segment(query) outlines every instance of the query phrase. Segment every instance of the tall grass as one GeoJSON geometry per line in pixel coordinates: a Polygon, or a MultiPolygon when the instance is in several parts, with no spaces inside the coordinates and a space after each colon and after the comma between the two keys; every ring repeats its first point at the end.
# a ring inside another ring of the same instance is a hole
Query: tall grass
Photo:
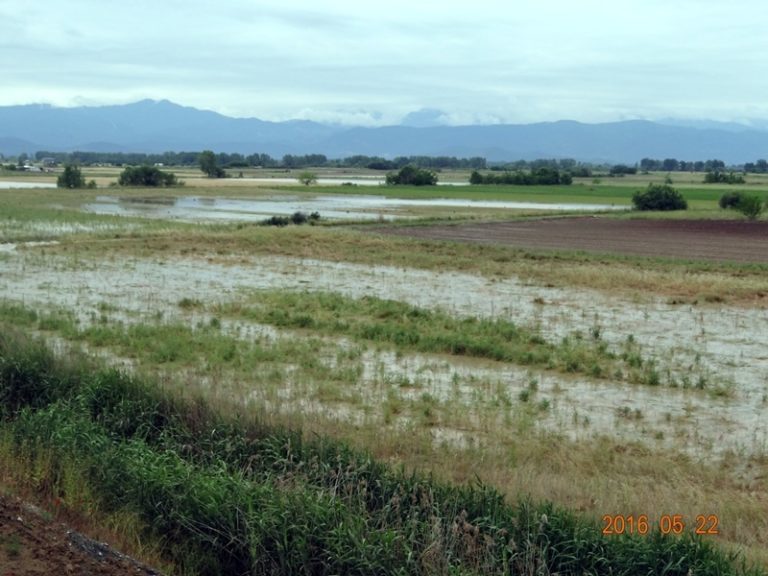
{"type": "Polygon", "coordinates": [[[738,559],[690,535],[605,538],[599,527],[549,503],[507,502],[495,489],[480,484],[457,486],[391,467],[327,438],[305,438],[296,432],[217,413],[202,403],[173,398],[152,385],[113,371],[95,370],[80,362],[65,366],[41,345],[5,330],[0,336],[0,393],[4,399],[1,428],[12,436],[16,451],[30,463],[47,453],[50,485],[60,492],[67,488],[56,477],[66,464],[76,462],[99,506],[107,510],[126,510],[139,515],[148,527],[146,536],[162,541],[166,553],[184,573],[217,574],[534,574],[760,574],[739,564],[738,559]]]}

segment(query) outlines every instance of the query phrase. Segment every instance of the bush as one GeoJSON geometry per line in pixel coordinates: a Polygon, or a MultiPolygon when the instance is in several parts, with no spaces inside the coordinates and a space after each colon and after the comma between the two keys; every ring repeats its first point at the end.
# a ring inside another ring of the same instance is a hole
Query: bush
{"type": "Polygon", "coordinates": [[[283,216],[273,216],[263,221],[262,220],[262,225],[269,226],[273,226],[282,227],[287,226],[290,222],[290,218],[283,216]]]}
{"type": "Polygon", "coordinates": [[[308,217],[306,213],[300,211],[296,211],[291,215],[290,219],[293,224],[298,225],[304,224],[308,221],[308,217]]]}
{"type": "Polygon", "coordinates": [[[751,220],[756,220],[766,208],[766,206],[760,197],[746,194],[742,192],[728,192],[723,194],[719,200],[719,206],[723,209],[735,209],[751,220]]]}
{"type": "Polygon", "coordinates": [[[644,191],[638,191],[633,194],[632,201],[635,209],[643,211],[656,210],[662,211],[679,210],[683,210],[687,209],[687,202],[677,190],[668,184],[649,184],[648,188],[644,191]]]}
{"type": "Polygon", "coordinates": [[[143,165],[145,166],[128,167],[121,173],[117,183],[121,186],[163,187],[180,185],[177,179],[173,173],[161,171],[158,167],[143,165]]]}
{"type": "Polygon", "coordinates": [[[282,216],[273,216],[261,222],[261,225],[283,227],[290,224],[299,225],[307,224],[314,225],[322,218],[318,212],[313,212],[309,214],[299,211],[293,213],[290,217],[282,216]]]}
{"type": "Polygon", "coordinates": [[[736,208],[741,201],[743,197],[743,192],[733,191],[735,192],[727,192],[721,196],[718,203],[719,203],[720,208],[725,209],[732,208],[736,208]]]}
{"type": "Polygon", "coordinates": [[[714,183],[737,184],[743,184],[746,182],[742,174],[736,174],[732,171],[727,174],[718,170],[712,170],[707,172],[704,179],[704,183],[714,183]]]}
{"type": "Polygon", "coordinates": [[[611,167],[609,174],[613,176],[633,175],[637,173],[637,167],[633,166],[629,166],[621,164],[619,164],[611,167]]]}
{"type": "Polygon", "coordinates": [[[85,179],[77,166],[71,165],[66,165],[62,174],[57,179],[57,188],[77,189],[86,187],[85,179]]]}
{"type": "Polygon", "coordinates": [[[750,220],[756,220],[765,209],[765,205],[760,197],[751,195],[743,195],[740,200],[735,206],[734,208],[750,220]]]}
{"type": "Polygon", "coordinates": [[[436,185],[438,179],[436,173],[430,170],[421,169],[411,165],[402,168],[396,173],[391,173],[386,176],[386,185],[410,185],[415,186],[436,185]]]}

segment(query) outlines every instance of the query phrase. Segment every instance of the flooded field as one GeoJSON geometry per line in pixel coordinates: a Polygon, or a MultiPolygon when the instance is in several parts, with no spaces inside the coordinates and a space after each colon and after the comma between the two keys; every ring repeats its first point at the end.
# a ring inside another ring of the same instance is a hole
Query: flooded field
{"type": "MultiPolygon", "coordinates": [[[[425,308],[441,307],[457,315],[501,318],[538,329],[548,341],[557,342],[568,336],[597,334],[616,351],[630,337],[655,364],[660,380],[654,387],[580,377],[501,363],[441,355],[400,353],[368,347],[359,357],[357,403],[311,401],[314,411],[360,419],[393,393],[383,382],[408,383],[394,388],[398,395],[427,395],[439,404],[464,406],[470,413],[489,402],[506,407],[496,417],[526,405],[519,400],[534,379],[536,403],[546,408],[532,418],[531,426],[579,440],[607,436],[677,449],[706,460],[716,460],[725,453],[764,454],[768,445],[768,312],[740,307],[675,305],[651,297],[639,302],[589,291],[529,285],[512,278],[492,280],[472,275],[278,257],[238,258],[237,263],[217,262],[201,258],[93,260],[43,254],[36,248],[3,250],[12,256],[0,261],[0,290],[5,298],[36,308],[50,306],[74,310],[83,326],[105,316],[116,322],[183,322],[199,326],[201,318],[178,308],[180,298],[203,302],[207,323],[216,304],[236,302],[261,289],[334,291],[357,298],[366,295],[407,302],[425,308]]],[[[299,338],[303,335],[224,317],[223,329],[242,338],[299,338]]],[[[435,433],[436,441],[472,442],[492,441],[462,418],[453,424],[448,416],[435,433]]],[[[282,409],[298,409],[289,401],[307,403],[307,390],[287,381],[281,396],[282,409]]],[[[331,338],[327,358],[334,358],[333,349],[348,347],[350,343],[331,338]]],[[[244,401],[261,396],[256,390],[245,393],[244,401]]]]}
{"type": "Polygon", "coordinates": [[[763,561],[768,544],[764,497],[768,464],[768,310],[762,298],[768,288],[759,262],[685,263],[518,249],[495,240],[516,225],[548,237],[546,225],[604,220],[623,229],[626,218],[540,218],[544,210],[615,210],[610,203],[583,204],[506,202],[501,200],[390,198],[380,194],[242,188],[218,186],[158,192],[6,192],[0,229],[0,311],[3,323],[43,337],[64,356],[80,350],[112,366],[150,376],[154,382],[185,397],[199,395],[218,409],[242,408],[259,418],[353,443],[382,459],[432,471],[462,483],[478,477],[508,494],[551,500],[596,518],[605,513],[719,513],[727,542],[746,546],[763,561]],[[284,228],[238,225],[295,212],[319,212],[325,220],[424,218],[417,238],[380,233],[398,226],[288,226],[284,228]],[[486,220],[501,221],[504,215],[515,215],[484,242],[486,220]],[[429,235],[470,234],[467,242],[435,242],[429,235]],[[508,351],[519,343],[522,354],[503,356],[508,351]]]}
{"type": "Polygon", "coordinates": [[[299,211],[306,213],[318,212],[323,218],[336,219],[387,219],[413,217],[406,210],[413,208],[452,208],[510,210],[567,211],[591,211],[626,210],[625,206],[597,204],[573,204],[534,202],[513,202],[439,198],[433,199],[402,199],[371,195],[321,195],[310,197],[286,194],[268,196],[255,199],[183,196],[132,197],[98,196],[95,202],[86,203],[81,209],[94,214],[132,216],[189,221],[259,221],[274,215],[289,215],[299,211]]]}

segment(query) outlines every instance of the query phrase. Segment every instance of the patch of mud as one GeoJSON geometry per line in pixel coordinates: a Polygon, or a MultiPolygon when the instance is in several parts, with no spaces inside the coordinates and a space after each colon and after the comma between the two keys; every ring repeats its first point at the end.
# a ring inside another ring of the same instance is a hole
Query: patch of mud
{"type": "Polygon", "coordinates": [[[111,576],[139,575],[148,576],[160,576],[161,573],[117,551],[105,543],[98,542],[68,528],[65,524],[56,521],[40,509],[9,496],[0,493],[0,572],[1,576],[68,574],[111,576]]]}

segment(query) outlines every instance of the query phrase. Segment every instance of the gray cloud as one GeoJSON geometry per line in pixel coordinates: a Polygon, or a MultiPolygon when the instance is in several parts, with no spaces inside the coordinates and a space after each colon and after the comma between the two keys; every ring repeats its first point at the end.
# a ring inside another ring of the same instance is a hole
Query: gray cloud
{"type": "Polygon", "coordinates": [[[451,122],[486,121],[520,122],[571,118],[590,122],[630,117],[708,117],[725,120],[768,116],[764,95],[768,86],[763,61],[768,45],[762,22],[768,10],[760,0],[729,3],[713,0],[616,0],[610,3],[596,0],[537,0],[418,3],[402,0],[378,3],[332,0],[321,4],[304,0],[265,1],[223,0],[217,3],[178,0],[115,2],[41,0],[23,6],[0,1],[0,44],[4,66],[0,105],[44,101],[60,105],[118,103],[146,97],[162,98],[230,114],[275,119],[297,117],[371,124],[393,122],[415,109],[442,109],[451,122]]]}

